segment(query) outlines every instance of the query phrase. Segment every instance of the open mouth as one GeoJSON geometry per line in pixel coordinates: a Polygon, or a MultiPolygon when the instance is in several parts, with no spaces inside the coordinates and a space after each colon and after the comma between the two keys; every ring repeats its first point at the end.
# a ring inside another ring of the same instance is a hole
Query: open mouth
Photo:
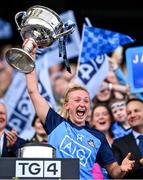
{"type": "Polygon", "coordinates": [[[106,123],[104,120],[103,122],[99,122],[100,125],[105,125],[106,123]]]}
{"type": "Polygon", "coordinates": [[[83,117],[84,116],[86,111],[84,110],[86,109],[78,109],[76,112],[76,113],[79,117],[83,117]]]}

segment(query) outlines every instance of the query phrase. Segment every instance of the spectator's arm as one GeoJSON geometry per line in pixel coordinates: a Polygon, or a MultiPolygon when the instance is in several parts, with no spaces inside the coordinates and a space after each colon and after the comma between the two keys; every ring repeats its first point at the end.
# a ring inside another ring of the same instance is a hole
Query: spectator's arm
{"type": "Polygon", "coordinates": [[[116,76],[116,77],[118,80],[120,84],[125,85],[127,84],[127,79],[123,72],[119,66],[119,65],[116,60],[117,59],[111,58],[109,58],[109,62],[111,67],[112,67],[112,69],[114,72],[116,76]]]}
{"type": "Polygon", "coordinates": [[[124,86],[125,85],[116,84],[108,83],[104,81],[103,83],[103,87],[108,88],[110,90],[112,90],[123,93],[123,94],[130,93],[130,89],[128,85],[124,86]]]}

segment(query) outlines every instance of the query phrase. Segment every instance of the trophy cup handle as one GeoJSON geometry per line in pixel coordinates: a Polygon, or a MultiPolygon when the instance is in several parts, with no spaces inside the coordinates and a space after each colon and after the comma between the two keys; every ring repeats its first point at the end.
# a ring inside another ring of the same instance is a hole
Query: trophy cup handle
{"type": "Polygon", "coordinates": [[[66,24],[65,22],[64,29],[65,31],[61,33],[56,35],[54,38],[55,40],[59,39],[64,36],[66,36],[74,32],[74,30],[76,26],[73,22],[69,20],[66,24]]]}
{"type": "Polygon", "coordinates": [[[27,15],[26,14],[26,12],[25,11],[22,11],[18,12],[15,16],[15,21],[18,28],[18,31],[22,30],[21,29],[21,28],[18,22],[18,18],[21,16],[27,15]]]}

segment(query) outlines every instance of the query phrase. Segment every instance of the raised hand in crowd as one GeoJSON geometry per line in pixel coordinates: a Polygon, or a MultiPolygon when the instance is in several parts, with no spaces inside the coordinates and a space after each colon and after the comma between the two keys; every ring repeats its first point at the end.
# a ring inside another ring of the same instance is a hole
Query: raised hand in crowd
{"type": "Polygon", "coordinates": [[[129,85],[128,85],[114,84],[109,82],[103,81],[102,86],[102,88],[108,88],[109,90],[113,90],[117,92],[124,93],[122,94],[130,93],[130,89],[129,85]]]}
{"type": "Polygon", "coordinates": [[[9,148],[13,147],[17,140],[17,133],[15,129],[11,129],[13,130],[6,132],[7,146],[9,148]]]}
{"type": "Polygon", "coordinates": [[[7,132],[6,128],[7,122],[7,113],[5,104],[2,102],[0,102],[0,153],[2,157],[15,157],[17,154],[18,149],[27,142],[23,139],[17,136],[17,134],[15,130],[13,128],[11,131],[7,132]]]}

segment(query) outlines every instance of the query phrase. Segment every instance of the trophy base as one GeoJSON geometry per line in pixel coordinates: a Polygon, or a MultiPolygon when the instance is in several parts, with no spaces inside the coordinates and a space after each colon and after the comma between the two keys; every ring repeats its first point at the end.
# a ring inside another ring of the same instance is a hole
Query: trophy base
{"type": "Polygon", "coordinates": [[[33,59],[27,52],[22,49],[16,48],[12,48],[7,51],[5,56],[6,60],[10,66],[11,65],[14,68],[21,72],[26,74],[32,72],[34,69],[35,68],[35,64],[33,59]]]}

